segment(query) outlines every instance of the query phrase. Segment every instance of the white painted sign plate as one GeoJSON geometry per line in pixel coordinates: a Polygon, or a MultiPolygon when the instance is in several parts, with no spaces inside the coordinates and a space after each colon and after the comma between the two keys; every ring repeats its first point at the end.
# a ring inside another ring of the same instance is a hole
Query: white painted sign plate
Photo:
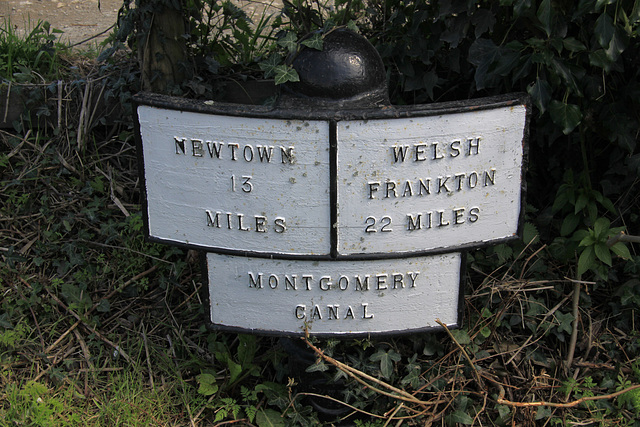
{"type": "Polygon", "coordinates": [[[245,257],[208,253],[207,257],[211,311],[211,322],[218,327],[235,328],[262,333],[304,334],[306,327],[312,335],[361,335],[397,332],[417,332],[439,327],[436,319],[451,327],[457,326],[459,317],[462,256],[458,253],[389,260],[330,261],[290,260],[245,257]]]}
{"type": "Polygon", "coordinates": [[[433,116],[396,119],[345,121],[338,122],[337,132],[338,220],[338,251],[340,255],[414,252],[458,248],[516,236],[520,219],[526,109],[523,105],[486,110],[433,116]]]}
{"type": "Polygon", "coordinates": [[[280,254],[309,255],[328,254],[330,249],[329,153],[327,121],[288,120],[224,116],[159,108],[142,105],[137,108],[143,152],[149,237],[169,243],[179,243],[211,250],[222,249],[280,254]]]}

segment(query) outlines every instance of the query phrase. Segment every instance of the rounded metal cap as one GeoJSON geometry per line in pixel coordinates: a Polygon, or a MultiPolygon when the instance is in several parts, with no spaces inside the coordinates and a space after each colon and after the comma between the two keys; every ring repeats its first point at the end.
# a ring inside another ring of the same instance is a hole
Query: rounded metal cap
{"type": "Polygon", "coordinates": [[[322,51],[305,47],[292,61],[293,68],[297,71],[300,78],[300,82],[287,82],[283,88],[283,102],[291,104],[313,104],[332,107],[362,108],[389,104],[385,69],[380,55],[365,37],[346,29],[338,29],[326,34],[322,51]]]}

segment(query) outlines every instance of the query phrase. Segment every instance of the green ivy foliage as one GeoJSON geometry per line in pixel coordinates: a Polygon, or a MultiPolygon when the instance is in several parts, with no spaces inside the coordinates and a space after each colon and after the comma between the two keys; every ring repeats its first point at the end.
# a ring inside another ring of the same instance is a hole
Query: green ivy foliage
{"type": "MultiPolygon", "coordinates": [[[[599,218],[607,219],[612,227],[625,226],[628,234],[640,234],[638,211],[637,182],[640,175],[640,155],[638,141],[640,92],[638,38],[640,18],[640,2],[631,0],[536,1],[532,0],[409,2],[388,0],[369,3],[357,24],[376,47],[387,65],[392,103],[405,104],[451,101],[511,92],[528,92],[533,106],[529,132],[529,165],[527,201],[537,213],[531,218],[546,241],[571,248],[557,253],[564,262],[585,249],[584,233],[593,228],[599,218]]],[[[607,276],[601,265],[610,266],[609,252],[599,248],[600,257],[590,257],[595,248],[586,249],[589,255],[582,258],[581,273],[590,270],[607,276]],[[595,262],[588,264],[583,261],[588,258],[595,262]]],[[[613,255],[627,254],[618,245],[613,255]]]]}

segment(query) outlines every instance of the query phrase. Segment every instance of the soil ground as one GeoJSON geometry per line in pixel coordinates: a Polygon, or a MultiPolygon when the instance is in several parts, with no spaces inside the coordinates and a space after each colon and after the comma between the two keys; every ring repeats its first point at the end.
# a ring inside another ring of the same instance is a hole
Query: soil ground
{"type": "MultiPolygon", "coordinates": [[[[119,8],[123,5],[123,0],[0,0],[0,19],[9,19],[12,25],[19,30],[23,30],[34,27],[38,21],[48,21],[52,27],[64,31],[60,38],[64,42],[83,45],[99,42],[105,39],[109,33],[109,29],[115,24],[119,8]]],[[[255,12],[260,13],[266,8],[277,10],[280,1],[236,0],[235,3],[241,6],[250,16],[255,12]]]]}

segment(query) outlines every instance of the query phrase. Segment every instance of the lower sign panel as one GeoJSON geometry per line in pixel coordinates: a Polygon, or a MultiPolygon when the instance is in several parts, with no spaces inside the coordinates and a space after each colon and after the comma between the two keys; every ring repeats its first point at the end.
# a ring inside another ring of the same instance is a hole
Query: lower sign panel
{"type": "Polygon", "coordinates": [[[436,319],[453,328],[459,324],[463,254],[455,253],[400,259],[353,261],[280,260],[244,257],[207,253],[207,260],[211,309],[210,315],[213,326],[249,332],[281,334],[285,335],[304,334],[306,329],[312,334],[330,336],[417,332],[439,327],[436,319]]]}

